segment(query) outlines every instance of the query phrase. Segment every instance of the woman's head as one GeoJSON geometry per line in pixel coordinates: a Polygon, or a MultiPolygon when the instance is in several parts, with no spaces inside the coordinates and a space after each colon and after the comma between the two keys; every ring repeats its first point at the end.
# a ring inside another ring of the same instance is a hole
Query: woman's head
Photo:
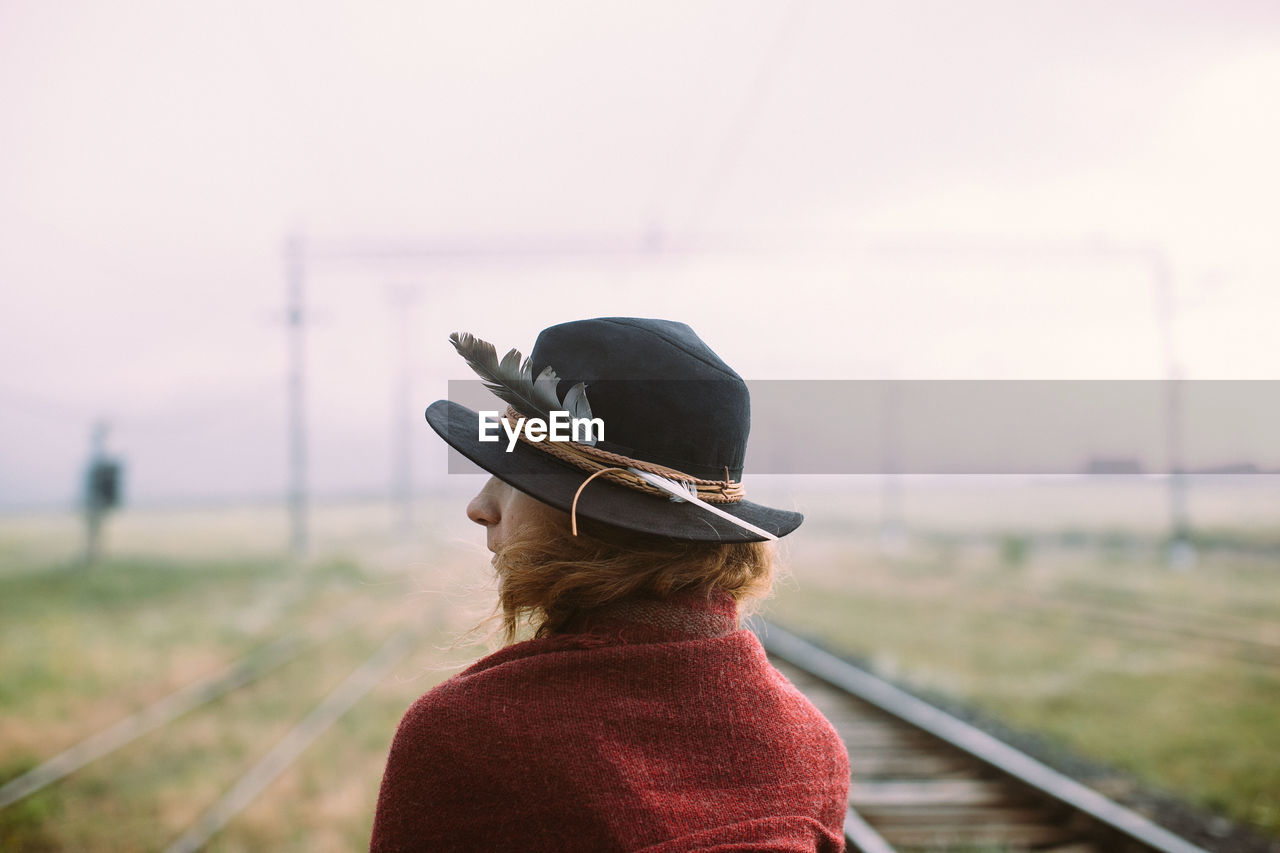
{"type": "Polygon", "coordinates": [[[770,591],[773,573],[773,551],[771,543],[712,543],[684,541],[583,521],[576,536],[571,533],[569,515],[521,492],[495,477],[490,479],[467,507],[467,517],[486,528],[487,542],[498,577],[502,632],[510,642],[526,622],[538,637],[562,628],[575,614],[635,596],[665,598],[677,593],[729,593],[740,605],[762,598],[770,591]]]}
{"type": "Polygon", "coordinates": [[[675,540],[712,544],[772,540],[791,533],[804,519],[800,513],[748,501],[742,481],[750,423],[750,403],[747,383],[684,323],[655,319],[612,317],[562,323],[541,331],[527,360],[514,348],[500,359],[494,346],[468,333],[455,333],[449,340],[507,409],[474,410],[449,400],[436,401],[426,411],[427,421],[454,449],[506,483],[578,519],[675,540]],[[557,417],[576,424],[572,434],[553,429],[557,417]],[[584,422],[594,425],[580,437],[576,426],[584,422]]]}

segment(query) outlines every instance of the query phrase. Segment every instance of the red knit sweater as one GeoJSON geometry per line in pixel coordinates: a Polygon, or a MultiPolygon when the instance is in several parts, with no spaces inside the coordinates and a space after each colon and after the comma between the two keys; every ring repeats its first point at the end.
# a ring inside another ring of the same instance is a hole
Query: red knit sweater
{"type": "Polygon", "coordinates": [[[847,752],[829,723],[769,662],[754,635],[737,627],[733,600],[722,595],[711,600],[684,597],[673,602],[632,602],[581,618],[570,633],[515,644],[485,658],[420,697],[403,717],[392,745],[378,801],[370,850],[503,851],[661,851],[840,851],[849,780],[847,752]]]}

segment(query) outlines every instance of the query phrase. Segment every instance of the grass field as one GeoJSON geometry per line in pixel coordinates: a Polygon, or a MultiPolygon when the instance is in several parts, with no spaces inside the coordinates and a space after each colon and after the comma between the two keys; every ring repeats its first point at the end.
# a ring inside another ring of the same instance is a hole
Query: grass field
{"type": "Polygon", "coordinates": [[[76,532],[64,519],[10,519],[0,525],[0,548],[5,555],[0,594],[0,782],[8,781],[77,742],[279,638],[295,634],[309,638],[297,655],[249,684],[214,700],[0,811],[0,850],[155,850],[168,845],[400,625],[415,631],[416,649],[211,842],[209,850],[346,850],[366,848],[383,764],[397,721],[413,700],[483,650],[448,647],[484,614],[485,596],[478,588],[487,567],[472,546],[412,542],[388,545],[386,535],[362,536],[362,525],[386,514],[381,509],[347,508],[330,514],[321,557],[301,567],[270,556],[272,532],[284,527],[267,512],[162,513],[121,523],[112,543],[115,556],[88,569],[69,561],[65,537],[76,532]],[[211,558],[223,536],[231,557],[211,558]],[[146,526],[156,527],[146,548],[146,526]]]}
{"type": "MultiPolygon", "coordinates": [[[[155,850],[173,841],[400,625],[414,630],[414,650],[213,839],[210,850],[345,850],[366,848],[381,772],[395,724],[412,700],[486,649],[454,642],[485,615],[491,599],[481,535],[462,519],[460,500],[421,506],[413,538],[393,538],[389,508],[375,504],[316,508],[314,559],[292,566],[278,552],[288,536],[283,512],[275,508],[132,512],[112,520],[107,561],[88,569],[75,563],[80,533],[74,518],[53,515],[0,518],[0,785],[166,695],[286,636],[305,637],[297,655],[255,679],[0,811],[0,850],[155,850]]],[[[1280,588],[1275,557],[1205,554],[1191,572],[1171,573],[1137,539],[1104,539],[1104,547],[1050,547],[1052,526],[965,539],[979,524],[954,522],[888,556],[878,549],[867,511],[819,496],[806,507],[811,519],[783,550],[789,569],[764,614],[862,657],[891,677],[957,698],[1137,776],[1146,782],[1280,835],[1280,767],[1273,758],[1280,736],[1280,668],[1256,659],[1280,648],[1280,588]]],[[[1275,530],[1256,527],[1262,542],[1275,530]]]]}

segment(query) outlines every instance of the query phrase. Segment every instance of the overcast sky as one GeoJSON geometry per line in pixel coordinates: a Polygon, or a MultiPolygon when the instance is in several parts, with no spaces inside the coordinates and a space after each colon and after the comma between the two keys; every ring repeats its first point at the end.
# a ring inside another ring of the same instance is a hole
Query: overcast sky
{"type": "Polygon", "coordinates": [[[466,373],[445,340],[457,328],[527,351],[540,328],[569,318],[621,314],[685,319],[746,378],[1161,378],[1169,374],[1151,248],[1169,262],[1175,361],[1192,378],[1280,378],[1273,319],[1280,314],[1280,166],[1280,6],[1270,2],[755,2],[537,3],[247,2],[6,2],[0,5],[0,508],[70,500],[95,417],[112,419],[112,447],[130,461],[130,493],[140,499],[279,493],[284,488],[284,238],[301,233],[315,256],[308,268],[310,415],[315,487],[322,493],[379,489],[390,480],[392,422],[411,417],[422,441],[415,465],[424,484],[443,470],[443,456],[420,411],[466,373]],[[645,245],[677,251],[515,261],[495,259],[374,263],[321,257],[339,247],[395,241],[425,245],[645,245]],[[408,356],[414,382],[410,407],[395,406],[392,389],[402,361],[388,290],[417,288],[408,356]]]}

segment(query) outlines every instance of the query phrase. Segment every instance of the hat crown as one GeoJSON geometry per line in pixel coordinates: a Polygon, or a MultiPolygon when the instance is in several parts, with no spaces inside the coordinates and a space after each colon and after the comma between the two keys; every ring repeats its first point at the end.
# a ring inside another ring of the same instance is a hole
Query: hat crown
{"type": "Polygon", "coordinates": [[[597,448],[670,467],[699,478],[723,480],[727,468],[731,480],[740,480],[750,426],[749,392],[745,383],[686,323],[657,319],[614,317],[575,321],[548,327],[538,337],[530,356],[535,376],[550,365],[560,378],[559,395],[583,381],[593,416],[603,419],[605,439],[597,448]]]}

